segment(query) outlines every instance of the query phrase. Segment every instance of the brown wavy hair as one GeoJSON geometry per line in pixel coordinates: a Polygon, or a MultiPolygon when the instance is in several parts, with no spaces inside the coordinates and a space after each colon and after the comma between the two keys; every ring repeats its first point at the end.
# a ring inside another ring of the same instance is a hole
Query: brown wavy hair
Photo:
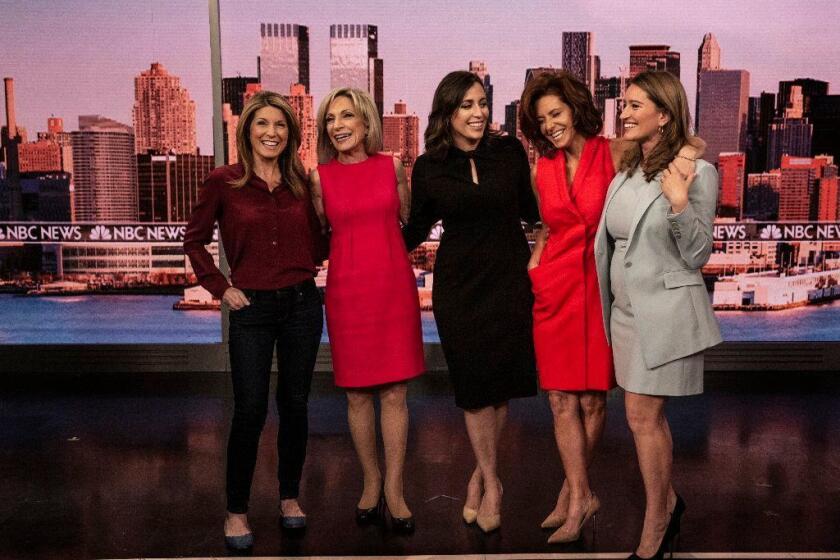
{"type": "Polygon", "coordinates": [[[660,139],[643,160],[642,156],[641,145],[637,142],[625,152],[620,165],[620,171],[628,171],[628,176],[632,176],[637,168],[641,167],[646,181],[650,182],[659,172],[665,169],[685,144],[690,143],[689,138],[691,134],[691,120],[686,93],[679,79],[669,72],[663,71],[646,71],[639,74],[628,82],[628,87],[633,84],[643,90],[658,109],[669,117],[669,121],[663,126],[660,139]]]}
{"type": "Polygon", "coordinates": [[[543,72],[536,75],[526,86],[521,97],[519,111],[522,133],[536,148],[541,155],[554,158],[558,150],[541,132],[536,113],[536,104],[543,96],[556,95],[572,109],[573,125],[577,133],[588,139],[598,134],[603,127],[603,120],[593,101],[592,95],[586,85],[567,71],[558,70],[551,72],[543,72]]]}
{"type": "Polygon", "coordinates": [[[244,169],[243,176],[228,183],[234,188],[240,188],[249,182],[254,175],[254,154],[250,139],[250,127],[258,110],[264,107],[274,107],[283,113],[287,123],[288,131],[287,145],[279,157],[278,164],[283,180],[296,198],[300,199],[308,195],[308,183],[306,173],[298,153],[301,142],[301,135],[299,122],[294,111],[285,99],[277,93],[265,90],[257,93],[244,107],[236,128],[236,141],[239,161],[244,169]]]}
{"type": "MultiPolygon", "coordinates": [[[[453,143],[451,131],[451,118],[460,105],[467,92],[475,83],[485,89],[480,77],[470,72],[461,70],[451,72],[444,77],[438,85],[434,94],[431,111],[428,118],[428,125],[424,133],[425,149],[426,154],[435,159],[443,159],[453,143]]],[[[482,142],[495,134],[490,131],[489,121],[484,132],[482,142]]]]}

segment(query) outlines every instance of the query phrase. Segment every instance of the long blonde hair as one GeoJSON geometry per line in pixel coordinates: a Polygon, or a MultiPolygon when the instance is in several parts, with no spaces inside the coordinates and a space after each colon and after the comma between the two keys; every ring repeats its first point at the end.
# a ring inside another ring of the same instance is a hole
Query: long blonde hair
{"type": "Polygon", "coordinates": [[[635,85],[644,91],[659,111],[669,116],[669,121],[661,127],[661,138],[643,161],[640,143],[636,143],[624,153],[620,166],[620,171],[628,171],[629,176],[633,175],[637,167],[641,167],[646,180],[650,182],[656,174],[665,169],[684,145],[688,143],[691,132],[691,122],[686,93],[679,79],[668,71],[645,71],[630,80],[628,86],[635,85]]]}
{"type": "Polygon", "coordinates": [[[383,145],[382,134],[382,127],[376,104],[367,92],[355,88],[341,87],[331,90],[320,103],[317,115],[317,123],[318,135],[317,148],[319,163],[327,163],[338,155],[327,132],[326,117],[330,106],[337,97],[344,96],[350,100],[354,108],[362,118],[368,129],[365,139],[365,151],[369,156],[382,150],[383,145]]]}
{"type": "Polygon", "coordinates": [[[251,180],[254,174],[254,154],[250,139],[250,127],[258,110],[265,107],[273,107],[283,112],[288,128],[288,137],[286,147],[280,155],[278,163],[283,179],[296,198],[300,199],[307,195],[307,177],[298,153],[301,141],[300,126],[295,112],[282,96],[274,92],[265,90],[259,92],[250,99],[243,109],[236,130],[236,141],[239,161],[243,167],[244,173],[242,177],[229,183],[234,188],[241,188],[251,180]]]}

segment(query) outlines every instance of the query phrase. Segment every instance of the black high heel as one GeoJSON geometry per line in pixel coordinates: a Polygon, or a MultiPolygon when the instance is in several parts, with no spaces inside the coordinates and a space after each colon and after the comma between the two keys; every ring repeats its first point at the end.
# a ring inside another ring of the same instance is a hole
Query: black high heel
{"type": "Polygon", "coordinates": [[[385,513],[391,518],[391,529],[394,533],[401,534],[411,534],[416,530],[415,521],[413,515],[408,517],[403,518],[394,516],[390,511],[386,502],[383,498],[384,510],[382,517],[384,522],[386,516],[385,513]]]}
{"type": "Polygon", "coordinates": [[[374,524],[384,519],[383,508],[384,510],[384,489],[380,493],[380,497],[376,505],[370,508],[356,508],[355,519],[356,517],[356,523],[362,526],[366,526],[374,524]]]}
{"type": "Polygon", "coordinates": [[[666,549],[669,551],[669,558],[673,558],[675,540],[679,536],[681,518],[686,508],[685,501],[678,493],[674,509],[671,513],[670,518],[659,547],[657,551],[652,557],[646,558],[641,557],[634,552],[626,560],[663,560],[666,549]]]}

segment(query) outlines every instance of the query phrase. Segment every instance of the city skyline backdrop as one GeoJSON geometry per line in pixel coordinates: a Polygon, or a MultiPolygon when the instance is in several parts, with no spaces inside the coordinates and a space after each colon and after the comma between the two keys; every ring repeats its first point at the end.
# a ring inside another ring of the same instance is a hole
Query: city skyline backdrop
{"type": "MultiPolygon", "coordinates": [[[[309,27],[310,63],[310,90],[316,106],[330,88],[329,25],[339,23],[378,25],[379,56],[384,62],[384,110],[389,113],[399,99],[420,117],[421,135],[436,84],[447,71],[467,68],[470,60],[485,61],[494,89],[494,121],[504,124],[504,106],[520,96],[527,67],[562,67],[562,31],[588,31],[594,33],[594,53],[600,57],[602,77],[618,76],[620,67],[629,67],[629,45],[666,44],[681,55],[681,78],[694,108],[697,49],[705,33],[713,32],[722,50],[722,68],[747,70],[750,74],[750,96],[777,91],[779,81],[811,77],[837,85],[840,81],[840,50],[823,24],[840,16],[840,2],[810,2],[779,17],[782,8],[755,1],[732,4],[714,1],[692,6],[693,14],[688,18],[678,3],[641,2],[617,10],[609,2],[556,2],[538,1],[521,3],[514,19],[508,4],[498,1],[451,5],[428,2],[401,3],[374,1],[355,3],[325,1],[315,11],[311,4],[284,2],[237,2],[221,0],[222,76],[256,76],[260,22],[301,24],[309,27]]],[[[18,122],[33,138],[52,115],[63,118],[66,130],[76,130],[79,115],[100,114],[131,126],[135,77],[155,62],[161,62],[171,74],[178,76],[196,104],[197,141],[202,154],[212,154],[211,85],[208,10],[204,0],[184,0],[177,3],[154,1],[139,5],[126,2],[70,1],[58,4],[41,0],[24,3],[0,0],[0,36],[4,36],[4,55],[0,60],[0,75],[15,77],[18,122]],[[61,47],[44,49],[43,30],[49,30],[49,44],[61,47]]]]}

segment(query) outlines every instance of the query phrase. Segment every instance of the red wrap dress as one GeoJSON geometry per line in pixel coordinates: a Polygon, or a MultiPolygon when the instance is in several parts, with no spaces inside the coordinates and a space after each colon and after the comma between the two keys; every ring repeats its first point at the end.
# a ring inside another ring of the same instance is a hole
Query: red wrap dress
{"type": "Polygon", "coordinates": [[[565,153],[561,151],[552,159],[543,156],[537,163],[536,179],[542,222],[549,227],[549,236],[538,266],[530,271],[535,301],[533,309],[533,334],[540,385],[542,389],[567,391],[608,390],[616,386],[611,352],[604,332],[594,253],[594,240],[608,187],[615,174],[608,140],[602,137],[587,138],[572,185],[567,184],[565,153]]]}

